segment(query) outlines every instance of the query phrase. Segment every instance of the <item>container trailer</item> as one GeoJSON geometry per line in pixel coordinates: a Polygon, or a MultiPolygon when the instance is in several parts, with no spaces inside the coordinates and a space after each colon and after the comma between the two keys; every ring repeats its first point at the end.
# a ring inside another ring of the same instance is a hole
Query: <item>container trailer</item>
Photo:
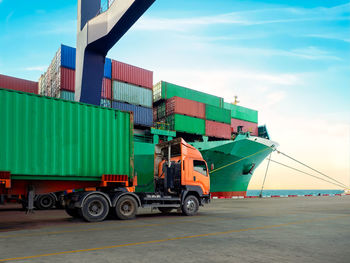
{"type": "Polygon", "coordinates": [[[210,181],[207,165],[198,150],[180,138],[156,145],[154,156],[154,190],[149,193],[136,192],[137,178],[134,174],[133,131],[133,113],[102,107],[8,90],[0,89],[0,122],[3,126],[0,130],[0,195],[26,195],[28,204],[27,209],[31,210],[38,196],[70,189],[80,189],[65,196],[65,208],[68,214],[75,217],[80,217],[89,222],[103,221],[110,212],[120,219],[130,219],[136,216],[138,207],[147,207],[158,208],[162,213],[167,213],[176,208],[181,209],[184,215],[193,215],[197,213],[199,206],[210,202],[210,181]]]}

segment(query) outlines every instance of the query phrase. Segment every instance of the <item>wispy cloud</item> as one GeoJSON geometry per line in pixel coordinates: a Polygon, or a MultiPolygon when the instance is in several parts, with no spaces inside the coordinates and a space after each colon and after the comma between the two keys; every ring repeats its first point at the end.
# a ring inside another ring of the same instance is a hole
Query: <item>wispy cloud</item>
{"type": "Polygon", "coordinates": [[[310,9],[302,8],[282,8],[262,9],[227,13],[211,16],[206,16],[191,18],[176,18],[172,19],[166,18],[154,18],[144,17],[140,22],[135,25],[135,29],[144,30],[149,30],[186,31],[191,30],[200,26],[205,26],[225,24],[249,26],[254,25],[259,25],[277,23],[290,23],[307,21],[348,20],[350,17],[348,10],[350,7],[350,3],[329,8],[319,7],[310,9]]]}
{"type": "Polygon", "coordinates": [[[349,34],[350,36],[350,29],[346,31],[347,35],[343,35],[327,34],[310,34],[304,35],[307,37],[318,38],[322,39],[337,40],[346,42],[350,43],[350,39],[349,34]]]}

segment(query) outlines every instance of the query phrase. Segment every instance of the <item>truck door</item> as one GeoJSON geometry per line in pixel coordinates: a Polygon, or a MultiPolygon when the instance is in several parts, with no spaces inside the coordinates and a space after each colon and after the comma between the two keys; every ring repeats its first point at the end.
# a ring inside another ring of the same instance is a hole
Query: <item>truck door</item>
{"type": "Polygon", "coordinates": [[[189,162],[192,164],[192,176],[188,179],[193,179],[190,181],[192,181],[191,185],[196,185],[200,186],[203,191],[203,194],[209,194],[210,188],[210,179],[208,175],[208,169],[206,163],[202,160],[193,160],[189,162]]]}

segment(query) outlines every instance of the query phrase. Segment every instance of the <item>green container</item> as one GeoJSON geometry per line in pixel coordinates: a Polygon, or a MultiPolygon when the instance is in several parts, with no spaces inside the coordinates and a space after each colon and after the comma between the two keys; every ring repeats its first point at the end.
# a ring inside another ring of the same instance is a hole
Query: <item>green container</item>
{"type": "Polygon", "coordinates": [[[113,100],[117,101],[126,102],[130,104],[143,106],[144,107],[152,108],[152,90],[127,83],[121,82],[115,80],[114,79],[112,83],[113,87],[113,100]]]}
{"type": "Polygon", "coordinates": [[[132,176],[134,167],[133,160],[133,127],[129,113],[107,108],[24,93],[0,89],[0,121],[1,125],[0,134],[0,171],[10,171],[13,179],[50,180],[100,180],[103,174],[115,174],[132,176]]]}
{"type": "Polygon", "coordinates": [[[204,135],[205,133],[205,120],[193,117],[182,115],[176,114],[174,114],[167,117],[166,121],[169,125],[170,130],[174,130],[178,132],[184,132],[193,134],[204,135]]]}
{"type": "Polygon", "coordinates": [[[251,122],[258,123],[258,111],[247,108],[229,103],[224,102],[224,108],[227,109],[231,110],[231,117],[233,118],[251,122]]]}
{"type": "Polygon", "coordinates": [[[64,91],[66,90],[61,90],[58,97],[61,99],[72,101],[76,100],[75,99],[75,94],[74,92],[64,91]]]}
{"type": "Polygon", "coordinates": [[[137,175],[137,184],[136,191],[139,192],[150,192],[150,193],[154,192],[154,143],[141,142],[135,141],[134,145],[135,163],[135,175],[137,175]]]}
{"type": "Polygon", "coordinates": [[[206,104],[206,118],[207,120],[211,120],[223,123],[231,124],[231,111],[227,109],[214,106],[206,104]]]}
{"type": "Polygon", "coordinates": [[[207,104],[219,107],[223,107],[223,98],[212,95],[191,89],[180,86],[166,82],[162,81],[158,83],[153,87],[153,100],[154,102],[158,101],[162,99],[169,99],[175,96],[207,104]]]}

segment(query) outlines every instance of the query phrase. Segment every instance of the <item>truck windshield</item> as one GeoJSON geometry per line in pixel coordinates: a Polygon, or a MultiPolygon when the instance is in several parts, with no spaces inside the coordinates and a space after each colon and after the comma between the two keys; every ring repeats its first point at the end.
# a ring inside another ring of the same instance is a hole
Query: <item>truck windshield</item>
{"type": "Polygon", "coordinates": [[[194,160],[193,163],[194,171],[198,172],[205,176],[207,176],[207,168],[205,162],[196,160],[194,160]]]}

